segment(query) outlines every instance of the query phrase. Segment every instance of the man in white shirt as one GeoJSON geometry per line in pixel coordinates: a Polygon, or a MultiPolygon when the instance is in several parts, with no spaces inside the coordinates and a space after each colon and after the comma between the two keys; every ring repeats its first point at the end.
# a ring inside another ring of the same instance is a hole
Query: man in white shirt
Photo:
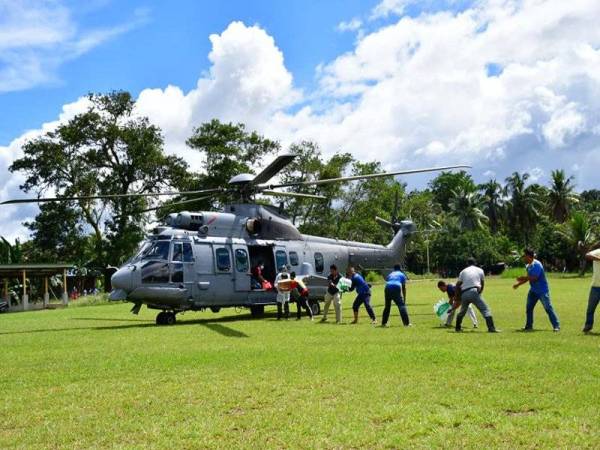
{"type": "Polygon", "coordinates": [[[282,315],[282,311],[286,320],[290,319],[289,318],[289,312],[290,292],[289,285],[284,288],[281,282],[289,279],[289,275],[286,266],[281,266],[280,271],[277,275],[274,284],[275,289],[277,290],[277,296],[276,300],[277,304],[277,320],[281,320],[282,315]]]}
{"type": "Polygon", "coordinates": [[[593,273],[591,286],[589,296],[586,317],[586,321],[583,330],[584,334],[592,331],[594,319],[594,314],[597,306],[600,301],[600,248],[598,248],[586,254],[586,259],[593,262],[593,273]]]}
{"type": "Polygon", "coordinates": [[[479,310],[485,319],[488,328],[488,332],[493,333],[499,332],[495,327],[491,311],[481,295],[485,286],[485,276],[483,270],[476,266],[476,262],[474,258],[469,258],[467,262],[467,266],[464,270],[460,272],[458,280],[456,284],[461,293],[461,307],[456,319],[455,330],[458,332],[462,331],[461,327],[462,321],[468,310],[470,304],[474,304],[479,310]]]}

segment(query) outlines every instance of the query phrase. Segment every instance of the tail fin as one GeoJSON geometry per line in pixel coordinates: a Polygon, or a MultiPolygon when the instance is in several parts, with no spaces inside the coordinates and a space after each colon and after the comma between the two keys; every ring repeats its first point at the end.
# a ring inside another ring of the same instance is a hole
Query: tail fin
{"type": "Polygon", "coordinates": [[[411,237],[416,231],[416,226],[411,220],[404,220],[396,224],[395,230],[396,232],[392,240],[386,247],[392,252],[394,259],[402,263],[404,262],[406,246],[411,237]]]}

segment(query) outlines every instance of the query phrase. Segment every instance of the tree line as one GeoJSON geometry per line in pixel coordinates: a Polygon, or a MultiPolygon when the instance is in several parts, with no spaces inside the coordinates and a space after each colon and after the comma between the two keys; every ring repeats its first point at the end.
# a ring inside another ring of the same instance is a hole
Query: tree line
{"type": "MultiPolygon", "coordinates": [[[[106,94],[89,94],[89,108],[55,129],[25,143],[22,157],[14,161],[9,170],[25,175],[22,191],[41,195],[53,195],[67,201],[41,203],[39,215],[26,224],[31,238],[18,246],[19,259],[28,262],[66,261],[81,267],[98,268],[121,264],[133,254],[154,218],[178,211],[219,209],[228,199],[221,196],[198,198],[183,195],[167,199],[150,194],[163,190],[191,191],[221,186],[234,175],[265,166],[282,148],[280,144],[245,128],[243,124],[223,123],[215,119],[195,128],[185,144],[201,154],[202,168],[194,172],[182,158],[165,154],[161,129],[135,114],[135,102],[128,92],[117,91],[106,94]],[[83,200],[68,200],[78,196],[96,196],[102,198],[83,200]],[[118,196],[133,192],[146,195],[132,198],[118,196]]],[[[390,241],[391,231],[378,224],[373,218],[414,220],[419,230],[408,249],[407,264],[409,270],[420,274],[429,269],[453,275],[469,255],[476,255],[483,265],[515,261],[523,246],[533,246],[548,266],[555,270],[585,270],[584,254],[597,243],[600,235],[600,190],[576,192],[574,179],[561,170],[554,170],[547,186],[531,182],[529,173],[514,172],[509,178],[477,184],[467,172],[444,172],[435,177],[424,189],[407,191],[407,185],[392,179],[377,179],[341,184],[292,187],[293,192],[323,195],[327,200],[287,198],[276,199],[302,233],[384,244],[390,241]],[[427,248],[431,256],[427,265],[427,248]]],[[[280,174],[282,182],[303,181],[380,172],[384,169],[379,161],[363,162],[344,152],[325,158],[316,142],[304,141],[293,144],[287,150],[299,156],[280,174]]]]}

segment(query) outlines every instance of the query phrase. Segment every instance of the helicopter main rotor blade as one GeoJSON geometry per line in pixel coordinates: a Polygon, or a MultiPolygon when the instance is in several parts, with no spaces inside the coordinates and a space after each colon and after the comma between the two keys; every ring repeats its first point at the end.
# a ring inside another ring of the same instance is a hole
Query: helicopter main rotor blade
{"type": "Polygon", "coordinates": [[[145,209],[139,212],[144,213],[154,211],[161,209],[168,209],[172,206],[191,203],[207,199],[213,197],[211,196],[201,196],[203,197],[199,197],[180,201],[164,204],[160,206],[145,209]]]}
{"type": "Polygon", "coordinates": [[[265,168],[253,179],[252,178],[251,184],[257,185],[258,184],[262,184],[267,182],[276,175],[284,168],[293,161],[296,156],[295,154],[281,154],[265,168]]]}
{"type": "Polygon", "coordinates": [[[285,187],[318,185],[321,185],[339,182],[369,179],[402,175],[429,172],[461,168],[469,168],[472,166],[464,165],[457,165],[455,166],[449,166],[418,169],[406,170],[394,172],[380,173],[364,175],[360,175],[345,177],[326,179],[314,181],[299,182],[287,183],[275,185],[269,185],[263,187],[269,189],[285,187]]]}
{"type": "Polygon", "coordinates": [[[268,190],[259,191],[261,194],[273,196],[301,198],[313,199],[324,200],[328,199],[325,196],[309,194],[297,193],[288,192],[284,192],[268,190]]]}
{"type": "Polygon", "coordinates": [[[191,191],[168,191],[164,192],[142,193],[116,194],[85,196],[57,197],[45,197],[21,199],[13,199],[0,202],[0,205],[32,203],[41,203],[57,201],[95,200],[102,199],[133,197],[148,197],[163,196],[190,195],[223,192],[223,188],[214,188],[210,189],[191,191]]]}

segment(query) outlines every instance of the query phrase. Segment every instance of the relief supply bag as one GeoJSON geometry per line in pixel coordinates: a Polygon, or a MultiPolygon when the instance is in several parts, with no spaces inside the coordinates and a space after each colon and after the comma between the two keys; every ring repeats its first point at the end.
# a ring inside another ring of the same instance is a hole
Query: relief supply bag
{"type": "Polygon", "coordinates": [[[441,299],[433,305],[434,312],[441,322],[445,324],[448,318],[449,314],[451,310],[451,306],[446,299],[441,299]]]}
{"type": "Polygon", "coordinates": [[[352,282],[349,278],[342,277],[339,281],[336,287],[340,292],[345,293],[343,292],[348,292],[351,286],[352,282]]]}

